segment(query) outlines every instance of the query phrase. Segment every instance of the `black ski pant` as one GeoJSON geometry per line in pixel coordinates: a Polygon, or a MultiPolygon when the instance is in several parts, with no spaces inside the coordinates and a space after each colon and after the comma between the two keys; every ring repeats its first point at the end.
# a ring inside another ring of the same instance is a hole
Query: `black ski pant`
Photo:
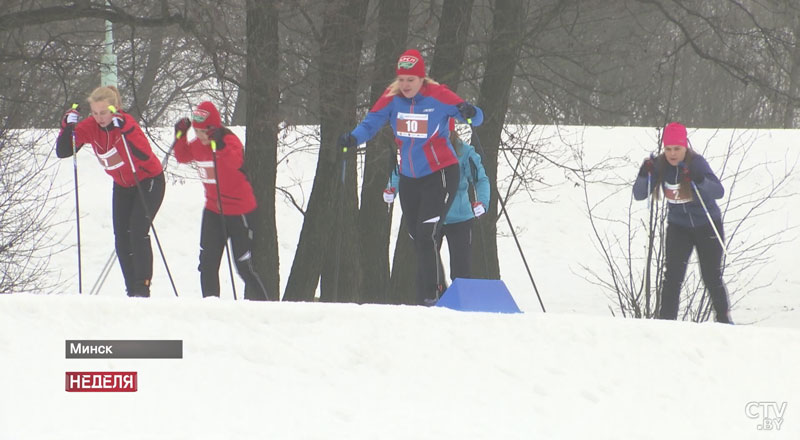
{"type": "Polygon", "coordinates": [[[253,267],[252,260],[253,231],[250,226],[254,224],[255,216],[255,211],[247,214],[237,215],[225,215],[223,231],[223,216],[205,208],[202,217],[199,264],[202,297],[220,296],[220,288],[219,269],[224,248],[229,237],[232,247],[232,255],[238,273],[245,283],[245,299],[262,301],[268,299],[267,291],[261,279],[253,267]]]}
{"type": "Polygon", "coordinates": [[[450,260],[450,279],[454,280],[457,278],[471,278],[471,247],[473,219],[457,223],[445,224],[442,226],[440,235],[437,241],[438,248],[441,248],[442,242],[442,236],[446,237],[448,245],[450,260]]]}
{"type": "Polygon", "coordinates": [[[139,182],[139,187],[124,187],[114,183],[112,194],[112,209],[113,227],[115,239],[115,248],[125,282],[128,296],[150,297],[150,283],[153,272],[153,256],[149,233],[152,222],[160,207],[165,193],[165,177],[163,173],[155,177],[145,179],[139,182]],[[146,202],[146,209],[142,202],[142,198],[146,202]]]}
{"type": "MultiPolygon", "coordinates": [[[[696,248],[703,281],[705,286],[709,293],[716,317],[717,322],[729,322],[729,305],[727,291],[722,278],[721,265],[723,250],[710,223],[693,228],[689,228],[669,223],[667,229],[665,257],[666,261],[659,318],[673,320],[677,319],[681,286],[685,277],[688,263],[692,250],[696,248]]],[[[722,239],[724,240],[724,233],[721,222],[715,219],[715,224],[722,239]]]]}
{"type": "Polygon", "coordinates": [[[453,200],[459,184],[459,165],[455,164],[418,179],[401,175],[399,181],[399,194],[403,217],[410,235],[413,239],[417,258],[417,272],[416,279],[418,300],[420,304],[431,303],[438,299],[442,292],[445,283],[441,267],[437,243],[441,226],[453,200]]]}

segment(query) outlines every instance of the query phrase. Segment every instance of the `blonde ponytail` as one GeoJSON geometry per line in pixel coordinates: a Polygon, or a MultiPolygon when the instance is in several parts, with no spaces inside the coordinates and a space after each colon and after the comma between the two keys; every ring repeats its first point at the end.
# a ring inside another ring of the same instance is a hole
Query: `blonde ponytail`
{"type": "Polygon", "coordinates": [[[102,86],[93,90],[87,100],[90,103],[105,101],[117,108],[118,110],[122,110],[122,100],[118,89],[114,86],[102,86]]]}

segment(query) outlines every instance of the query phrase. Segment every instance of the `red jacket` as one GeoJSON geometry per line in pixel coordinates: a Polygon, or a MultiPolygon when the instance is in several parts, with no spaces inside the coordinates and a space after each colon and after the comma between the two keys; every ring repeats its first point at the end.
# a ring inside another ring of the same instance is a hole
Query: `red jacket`
{"type": "Polygon", "coordinates": [[[140,181],[160,175],[163,171],[160,161],[153,153],[149,141],[134,118],[125,113],[119,112],[125,121],[121,129],[116,127],[112,124],[105,128],[101,127],[92,117],[86,118],[76,124],[72,133],[67,129],[62,129],[59,135],[56,152],[58,157],[67,157],[72,155],[71,135],[75,134],[75,144],[78,150],[85,144],[91,144],[97,158],[106,173],[112,177],[115,183],[124,187],[132,187],[136,185],[131,165],[131,158],[136,169],[137,176],[140,181]],[[129,151],[126,151],[122,138],[123,134],[129,151]]]}
{"type": "Polygon", "coordinates": [[[195,138],[191,143],[187,142],[186,135],[175,141],[174,154],[179,163],[194,162],[197,168],[205,188],[206,203],[205,208],[216,213],[220,213],[217,196],[217,182],[219,182],[219,190],[222,197],[222,207],[224,215],[238,215],[250,213],[256,209],[257,205],[251,184],[242,169],[244,160],[243,147],[238,137],[228,130],[223,139],[224,147],[218,147],[216,152],[217,166],[217,177],[215,173],[212,152],[210,145],[205,145],[195,138]]]}

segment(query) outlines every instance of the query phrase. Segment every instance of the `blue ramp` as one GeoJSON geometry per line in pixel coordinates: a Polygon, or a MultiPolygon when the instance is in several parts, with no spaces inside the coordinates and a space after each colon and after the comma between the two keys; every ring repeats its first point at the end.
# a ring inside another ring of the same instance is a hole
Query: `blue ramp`
{"type": "Polygon", "coordinates": [[[499,313],[522,313],[502,280],[470,279],[456,278],[437,303],[436,307],[444,307],[462,311],[494,312],[499,313]]]}

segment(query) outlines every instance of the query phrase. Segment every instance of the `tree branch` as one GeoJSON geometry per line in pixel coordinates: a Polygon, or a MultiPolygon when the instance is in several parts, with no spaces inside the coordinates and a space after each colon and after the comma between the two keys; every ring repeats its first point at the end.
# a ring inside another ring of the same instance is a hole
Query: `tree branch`
{"type": "Polygon", "coordinates": [[[62,6],[48,7],[0,15],[0,29],[8,30],[21,28],[31,25],[44,25],[49,23],[86,18],[95,18],[107,20],[117,24],[125,24],[143,27],[156,27],[182,23],[184,19],[182,15],[176,14],[159,17],[138,17],[130,14],[120,9],[103,5],[94,5],[90,4],[86,6],[62,6]]]}

